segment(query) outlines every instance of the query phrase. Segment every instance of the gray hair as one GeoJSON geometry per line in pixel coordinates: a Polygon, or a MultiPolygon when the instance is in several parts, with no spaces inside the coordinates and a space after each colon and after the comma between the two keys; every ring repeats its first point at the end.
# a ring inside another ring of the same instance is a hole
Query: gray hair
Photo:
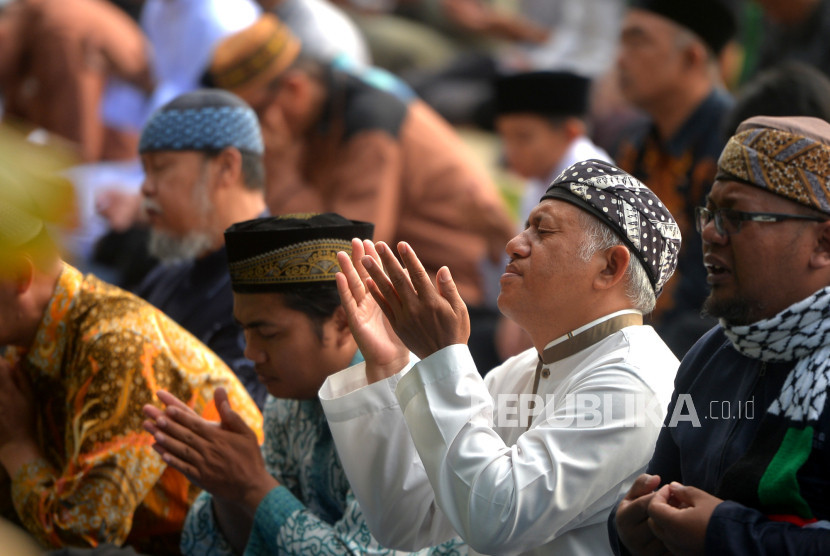
{"type": "Polygon", "coordinates": [[[644,314],[648,314],[655,308],[656,298],[653,287],[646,271],[639,259],[623,242],[621,238],[608,226],[592,215],[584,211],[580,211],[580,224],[586,233],[578,255],[585,262],[589,261],[597,252],[606,250],[617,245],[622,245],[628,249],[630,254],[630,260],[624,276],[625,283],[625,292],[633,307],[644,314]]]}

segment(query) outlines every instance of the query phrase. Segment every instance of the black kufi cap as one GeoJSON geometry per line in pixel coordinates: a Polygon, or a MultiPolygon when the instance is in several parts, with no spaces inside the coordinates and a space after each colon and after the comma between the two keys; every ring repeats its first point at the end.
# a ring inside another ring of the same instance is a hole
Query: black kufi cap
{"type": "Polygon", "coordinates": [[[634,0],[632,7],[652,12],[671,20],[677,24],[688,29],[698,35],[717,55],[736,34],[737,28],[735,13],[721,0],[634,0]]]}
{"type": "Polygon", "coordinates": [[[590,84],[590,78],[567,72],[538,71],[501,76],[495,80],[495,96],[496,114],[529,113],[551,116],[582,116],[587,113],[590,84]]]}
{"type": "Polygon", "coordinates": [[[306,288],[310,285],[332,283],[340,269],[335,256],[339,250],[351,253],[351,238],[372,239],[374,225],[369,223],[349,220],[335,213],[319,214],[297,214],[259,218],[235,224],[228,228],[225,233],[226,248],[233,291],[239,293],[283,292],[300,287],[306,288]]]}

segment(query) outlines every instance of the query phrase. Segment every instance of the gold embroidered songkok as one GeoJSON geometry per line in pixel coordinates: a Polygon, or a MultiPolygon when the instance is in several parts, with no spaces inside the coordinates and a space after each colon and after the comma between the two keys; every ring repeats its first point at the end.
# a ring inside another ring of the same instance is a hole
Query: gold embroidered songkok
{"type": "Polygon", "coordinates": [[[239,293],[277,292],[317,283],[333,282],[340,269],[335,256],[339,250],[351,254],[351,239],[356,237],[362,239],[372,239],[373,225],[366,222],[352,221],[333,213],[319,214],[296,214],[261,218],[235,224],[225,232],[226,246],[233,291],[239,293]]]}

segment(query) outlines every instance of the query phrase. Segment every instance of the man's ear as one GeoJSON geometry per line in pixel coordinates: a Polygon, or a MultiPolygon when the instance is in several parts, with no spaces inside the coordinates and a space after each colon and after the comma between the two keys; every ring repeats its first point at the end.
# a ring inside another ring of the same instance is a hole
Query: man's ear
{"type": "Polygon", "coordinates": [[[308,90],[310,86],[310,78],[303,72],[296,69],[290,69],[285,72],[281,78],[280,90],[278,94],[282,96],[284,104],[288,107],[288,111],[292,111],[303,105],[306,101],[309,95],[308,90]]]}
{"type": "Polygon", "coordinates": [[[347,342],[354,342],[353,336],[349,327],[347,316],[344,308],[340,305],[336,309],[332,317],[335,328],[335,332],[338,345],[342,345],[347,342]]]}
{"type": "Polygon", "coordinates": [[[631,261],[631,256],[629,251],[624,245],[616,245],[606,250],[602,255],[600,259],[601,268],[599,272],[595,277],[594,284],[597,289],[610,289],[622,280],[631,261]]]}
{"type": "Polygon", "coordinates": [[[583,120],[577,117],[568,117],[564,123],[564,127],[568,140],[572,141],[581,136],[586,134],[586,126],[583,120]]]}
{"type": "Polygon", "coordinates": [[[709,56],[708,52],[705,46],[700,41],[692,41],[691,43],[684,47],[682,54],[684,62],[687,68],[698,67],[704,67],[707,65],[709,56]]]}
{"type": "Polygon", "coordinates": [[[218,154],[215,161],[219,177],[218,183],[222,186],[232,185],[241,182],[242,166],[242,155],[240,151],[233,147],[227,147],[218,154]]]}
{"type": "Polygon", "coordinates": [[[830,268],[830,221],[818,223],[818,233],[816,243],[810,258],[810,266],[815,269],[819,269],[830,268]]]}

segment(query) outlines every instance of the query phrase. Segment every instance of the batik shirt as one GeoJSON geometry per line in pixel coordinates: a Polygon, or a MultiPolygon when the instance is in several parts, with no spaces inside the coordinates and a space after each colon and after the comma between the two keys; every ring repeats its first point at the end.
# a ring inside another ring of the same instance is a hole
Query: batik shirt
{"type": "Polygon", "coordinates": [[[715,324],[714,320],[701,320],[698,314],[709,292],[705,268],[702,264],[702,240],[695,227],[694,212],[696,207],[706,205],[706,198],[717,171],[717,162],[726,140],[721,133],[721,123],[733,103],[729,94],[714,89],[693,112],[672,137],[665,139],[661,138],[654,123],[646,120],[635,124],[626,134],[620,145],[615,157],[619,167],[645,183],[662,201],[677,221],[683,239],[675,275],[666,285],[651,316],[651,322],[677,356],[681,357],[701,335],[715,324]]]}
{"type": "Polygon", "coordinates": [[[237,379],[219,358],[161,312],[135,296],[65,265],[38,329],[34,343],[25,354],[11,350],[7,358],[18,361],[33,383],[36,433],[44,457],[24,465],[11,481],[13,505],[24,527],[45,546],[115,544],[134,544],[140,551],[156,555],[177,553],[179,536],[186,512],[198,491],[179,472],[167,467],[152,447],[153,437],[142,429],[144,403],[159,403],[154,393],[162,387],[184,401],[204,418],[219,420],[212,393],[218,385],[227,388],[232,406],[253,429],[261,433],[261,415],[237,379]]]}
{"type": "MultiPolygon", "coordinates": [[[[269,492],[257,508],[252,529],[245,551],[245,555],[294,554],[340,555],[347,554],[401,554],[380,546],[372,536],[352,492],[335,449],[329,428],[318,400],[298,400],[280,399],[269,396],[264,412],[265,441],[262,448],[266,469],[281,484],[269,492]]],[[[214,519],[211,494],[202,493],[194,503],[188,515],[182,535],[182,553],[197,556],[207,555],[220,556],[235,554],[214,519]]],[[[465,548],[459,541],[452,541],[430,550],[430,554],[455,555],[467,554],[465,548]]]]}

